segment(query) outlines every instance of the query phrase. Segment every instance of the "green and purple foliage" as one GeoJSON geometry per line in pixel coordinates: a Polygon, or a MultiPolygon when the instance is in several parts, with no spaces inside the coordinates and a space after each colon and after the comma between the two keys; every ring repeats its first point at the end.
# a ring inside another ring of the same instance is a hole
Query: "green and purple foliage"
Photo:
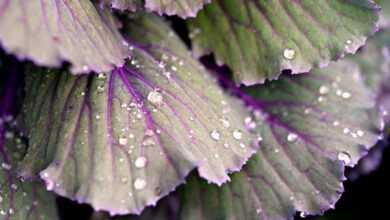
{"type": "MultiPolygon", "coordinates": [[[[344,191],[345,167],[354,167],[384,136],[384,129],[390,121],[387,112],[390,108],[390,6],[387,0],[203,0],[0,0],[0,59],[0,220],[60,220],[55,200],[60,196],[94,208],[91,219],[152,219],[215,220],[234,219],[289,220],[296,216],[319,215],[334,207],[344,191]]],[[[379,152],[361,161],[377,165],[383,151],[379,152]]],[[[357,168],[353,178],[360,175],[357,168]]]]}

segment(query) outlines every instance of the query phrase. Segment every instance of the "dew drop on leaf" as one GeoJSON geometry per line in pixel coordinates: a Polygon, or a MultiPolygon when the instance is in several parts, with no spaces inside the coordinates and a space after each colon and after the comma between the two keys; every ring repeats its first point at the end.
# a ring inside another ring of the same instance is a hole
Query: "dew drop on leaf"
{"type": "Polygon", "coordinates": [[[128,142],[127,138],[125,138],[121,137],[120,139],[119,137],[119,144],[122,145],[126,145],[128,142]]]}
{"type": "Polygon", "coordinates": [[[157,90],[154,90],[150,92],[149,93],[147,97],[148,100],[152,103],[157,105],[161,105],[163,101],[163,97],[161,93],[157,90]]]}
{"type": "Polygon", "coordinates": [[[347,99],[351,97],[351,93],[347,92],[343,92],[341,96],[343,97],[341,98],[347,99]]]}
{"type": "Polygon", "coordinates": [[[297,140],[298,136],[297,134],[293,133],[289,133],[287,137],[287,141],[289,142],[293,142],[297,140]]]}
{"type": "Polygon", "coordinates": [[[226,118],[222,118],[219,120],[223,123],[222,124],[225,128],[229,128],[230,127],[230,123],[226,118]]]}
{"type": "Polygon", "coordinates": [[[295,50],[287,48],[283,51],[283,55],[286,59],[291,60],[295,58],[295,54],[296,54],[295,50]]]}
{"type": "Polygon", "coordinates": [[[134,188],[138,190],[141,190],[145,188],[146,186],[146,182],[145,180],[140,178],[136,178],[136,180],[134,182],[134,188]]]}
{"type": "Polygon", "coordinates": [[[327,94],[329,92],[329,88],[326,86],[322,85],[321,87],[320,85],[319,92],[322,96],[323,95],[327,94]]]}
{"type": "Polygon", "coordinates": [[[146,158],[141,156],[142,157],[138,157],[135,161],[134,163],[136,167],[137,168],[143,168],[145,167],[147,163],[147,159],[146,158]]]}
{"type": "Polygon", "coordinates": [[[211,138],[217,141],[220,140],[220,133],[218,131],[214,130],[210,133],[211,138]]]}
{"type": "Polygon", "coordinates": [[[239,130],[235,130],[234,129],[233,134],[234,139],[238,140],[242,139],[242,132],[239,130]]]}

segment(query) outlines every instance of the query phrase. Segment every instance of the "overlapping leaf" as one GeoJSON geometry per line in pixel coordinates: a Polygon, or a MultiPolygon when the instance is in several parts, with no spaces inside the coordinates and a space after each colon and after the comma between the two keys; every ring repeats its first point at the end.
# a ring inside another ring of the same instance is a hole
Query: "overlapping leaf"
{"type": "Polygon", "coordinates": [[[108,74],[84,76],[72,76],[66,73],[43,71],[32,71],[28,73],[24,111],[24,121],[29,137],[30,148],[25,160],[23,176],[28,176],[42,170],[41,177],[46,181],[48,189],[75,200],[91,204],[95,209],[108,211],[113,214],[140,213],[145,206],[153,204],[181,183],[192,169],[197,168],[201,176],[213,183],[221,184],[229,179],[228,172],[239,170],[246,161],[255,151],[256,145],[251,143],[252,135],[245,130],[244,118],[249,114],[242,102],[224,94],[215,81],[197,61],[190,56],[187,49],[166,25],[155,17],[145,16],[130,22],[129,39],[132,49],[132,58],[127,65],[108,74]]]}
{"type": "Polygon", "coordinates": [[[361,71],[364,75],[365,82],[371,90],[375,92],[376,96],[377,105],[382,108],[382,112],[386,123],[390,123],[390,88],[389,84],[390,76],[390,31],[385,29],[378,33],[378,34],[368,41],[367,45],[355,56],[348,58],[357,64],[358,64],[361,71]]]}
{"type": "Polygon", "coordinates": [[[263,1],[259,0],[242,0],[238,1],[220,0],[215,0],[201,11],[195,19],[190,21],[190,36],[193,40],[195,53],[199,55],[210,52],[214,52],[218,61],[229,65],[234,71],[236,81],[246,84],[252,84],[262,82],[266,79],[276,79],[282,70],[289,69],[294,73],[308,72],[312,67],[322,67],[327,65],[330,60],[335,60],[341,57],[346,53],[354,53],[359,47],[363,45],[366,39],[376,28],[378,6],[367,0],[321,0],[317,1],[305,0],[300,1],[278,0],[263,1]]]}
{"type": "Polygon", "coordinates": [[[16,74],[13,74],[9,77],[1,76],[0,87],[0,219],[5,220],[27,220],[31,219],[36,220],[55,220],[57,219],[54,195],[48,193],[40,182],[21,181],[21,179],[17,178],[16,169],[17,164],[24,155],[26,148],[22,139],[17,136],[19,135],[9,128],[14,123],[11,116],[17,103],[18,78],[16,74]]]}
{"type": "MultiPolygon", "coordinates": [[[[266,219],[279,220],[292,219],[296,211],[300,211],[302,216],[309,214],[319,214],[334,206],[343,191],[342,185],[344,166],[353,166],[376,141],[380,132],[379,119],[374,108],[373,94],[367,90],[360,77],[357,67],[348,63],[336,63],[323,70],[316,70],[311,73],[294,77],[286,76],[275,82],[246,89],[256,100],[243,96],[254,105],[255,119],[247,121],[255,133],[261,134],[260,150],[250,160],[241,172],[234,173],[231,177],[232,181],[220,187],[213,186],[193,175],[188,180],[187,184],[178,189],[178,192],[159,203],[160,208],[146,210],[141,219],[209,219],[266,219]]],[[[128,217],[124,219],[138,219],[138,217],[128,217]]]]}
{"type": "Polygon", "coordinates": [[[89,0],[77,1],[55,0],[38,1],[24,0],[20,1],[8,0],[0,0],[0,42],[5,50],[16,55],[22,59],[28,58],[38,64],[52,67],[60,65],[62,61],[69,61],[72,65],[72,72],[77,73],[83,73],[91,71],[108,71],[112,70],[114,66],[122,65],[127,54],[127,49],[108,10],[100,10],[93,5],[89,0]]]}
{"type": "Polygon", "coordinates": [[[0,193],[0,219],[5,220],[54,220],[58,219],[56,211],[56,204],[54,195],[46,191],[42,183],[38,182],[23,181],[17,177],[14,168],[23,155],[22,153],[25,149],[25,145],[21,144],[21,139],[17,138],[15,134],[10,131],[5,132],[3,117],[0,120],[3,120],[0,124],[0,193]]]}

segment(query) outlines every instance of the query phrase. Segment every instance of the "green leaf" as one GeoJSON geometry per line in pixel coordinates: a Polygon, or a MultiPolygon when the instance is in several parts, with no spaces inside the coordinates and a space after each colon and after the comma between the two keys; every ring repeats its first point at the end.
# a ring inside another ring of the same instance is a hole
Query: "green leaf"
{"type": "Polygon", "coordinates": [[[0,169],[0,219],[9,220],[57,220],[58,218],[56,208],[55,198],[53,194],[47,192],[43,186],[39,181],[22,180],[18,178],[15,171],[18,161],[20,161],[26,148],[22,141],[14,132],[6,130],[4,124],[4,120],[0,118],[0,169]]]}
{"type": "Polygon", "coordinates": [[[314,67],[323,67],[328,65],[329,61],[338,59],[346,53],[354,53],[359,47],[363,45],[367,37],[375,31],[376,27],[378,7],[369,0],[320,0],[316,1],[308,0],[295,1],[285,0],[242,0],[238,1],[216,0],[201,11],[195,19],[188,21],[191,31],[190,36],[193,40],[195,54],[200,55],[211,52],[215,53],[218,62],[227,64],[233,69],[235,78],[237,82],[249,85],[262,82],[267,79],[276,79],[282,70],[288,69],[295,73],[307,72],[314,67]]]}
{"type": "Polygon", "coordinates": [[[127,47],[119,33],[109,10],[101,10],[97,8],[88,0],[78,1],[54,0],[37,1],[37,0],[20,1],[0,0],[1,11],[0,12],[0,40],[5,50],[16,55],[21,59],[28,59],[34,61],[36,64],[53,67],[57,67],[61,65],[62,61],[69,61],[72,65],[72,73],[86,73],[92,71],[100,72],[112,70],[114,66],[119,66],[123,64],[127,54],[127,47]]]}
{"type": "MultiPolygon", "coordinates": [[[[333,207],[343,191],[342,180],[344,180],[344,165],[353,166],[377,141],[380,130],[378,115],[374,109],[373,95],[365,86],[361,79],[357,67],[348,63],[334,63],[324,70],[315,70],[311,73],[293,77],[284,76],[278,81],[245,89],[255,98],[256,102],[246,97],[254,105],[257,125],[253,130],[261,135],[260,150],[251,158],[242,171],[232,174],[230,182],[219,187],[208,184],[194,175],[190,176],[186,185],[180,187],[176,193],[160,202],[158,208],[145,211],[141,219],[171,219],[173,215],[185,220],[200,219],[214,220],[219,219],[266,219],[279,220],[292,219],[297,210],[302,216],[322,213],[328,209],[333,207]]],[[[130,217],[126,219],[138,219],[130,217]]]]}
{"type": "Polygon", "coordinates": [[[145,206],[152,205],[182,182],[190,171],[197,167],[201,176],[211,182],[221,184],[230,179],[227,172],[238,171],[258,146],[251,142],[253,136],[245,130],[244,118],[250,114],[242,102],[224,93],[217,83],[197,61],[190,56],[185,46],[166,24],[156,17],[144,16],[129,23],[135,29],[129,31],[129,41],[133,46],[131,59],[127,65],[107,74],[80,76],[72,76],[66,73],[31,70],[28,74],[24,110],[24,122],[31,146],[24,162],[23,177],[39,172],[49,188],[61,195],[78,201],[91,204],[95,209],[108,211],[112,214],[140,213],[145,206]]]}

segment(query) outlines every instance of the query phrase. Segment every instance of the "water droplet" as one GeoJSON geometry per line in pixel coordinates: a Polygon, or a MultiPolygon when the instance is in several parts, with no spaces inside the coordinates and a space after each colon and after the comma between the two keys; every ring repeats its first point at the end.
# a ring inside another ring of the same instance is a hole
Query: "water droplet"
{"type": "Polygon", "coordinates": [[[153,138],[146,138],[142,143],[143,146],[151,146],[155,145],[155,140],[154,142],[153,138]]]}
{"type": "Polygon", "coordinates": [[[336,121],[333,122],[333,126],[337,127],[338,126],[340,125],[340,122],[336,120],[336,121]]]}
{"type": "Polygon", "coordinates": [[[14,134],[13,132],[9,131],[8,130],[5,134],[5,138],[8,139],[13,139],[15,135],[14,134]]]}
{"type": "Polygon", "coordinates": [[[146,181],[144,179],[138,178],[134,181],[134,188],[137,190],[141,190],[145,188],[146,186],[146,181]]]}
{"type": "Polygon", "coordinates": [[[346,42],[346,44],[350,45],[351,43],[352,45],[352,40],[348,39],[346,42]]]}
{"type": "Polygon", "coordinates": [[[101,117],[101,116],[97,114],[95,117],[98,121],[101,117]]]}
{"type": "Polygon", "coordinates": [[[161,105],[163,101],[163,97],[161,93],[156,89],[150,92],[149,93],[147,97],[148,100],[152,103],[157,105],[161,105]]]}
{"type": "Polygon", "coordinates": [[[259,208],[257,210],[256,208],[256,213],[259,214],[263,211],[259,208]]]}
{"type": "Polygon", "coordinates": [[[329,88],[326,86],[322,85],[321,87],[320,85],[319,92],[320,94],[324,95],[328,93],[329,92],[329,88]]]}
{"type": "Polygon", "coordinates": [[[287,48],[287,50],[286,48],[283,52],[283,56],[287,59],[290,60],[294,59],[296,53],[295,50],[287,48]]]}
{"type": "Polygon", "coordinates": [[[358,130],[357,133],[358,136],[360,137],[364,136],[364,132],[362,130],[358,130]]]}
{"type": "Polygon", "coordinates": [[[18,188],[18,186],[16,184],[11,184],[11,190],[12,188],[15,192],[18,188]]]}
{"type": "Polygon", "coordinates": [[[89,67],[86,65],[85,64],[82,68],[84,72],[88,72],[89,71],[89,67]]]}
{"type": "Polygon", "coordinates": [[[10,170],[12,167],[10,164],[6,163],[3,162],[1,165],[1,167],[5,170],[10,170]]]}
{"type": "Polygon", "coordinates": [[[223,123],[222,124],[225,128],[229,128],[230,127],[230,123],[226,118],[222,118],[219,120],[223,123]]]}
{"type": "Polygon", "coordinates": [[[317,100],[319,101],[317,102],[321,102],[320,103],[324,101],[325,99],[323,96],[319,96],[317,100]]]}
{"type": "Polygon", "coordinates": [[[135,161],[134,163],[137,168],[144,168],[146,166],[147,162],[147,161],[146,157],[141,157],[143,156],[139,157],[135,160],[135,161]]]}
{"type": "Polygon", "coordinates": [[[293,133],[289,133],[287,137],[287,141],[289,142],[293,142],[297,140],[298,136],[297,134],[293,133]]]}
{"type": "Polygon", "coordinates": [[[306,213],[305,212],[301,212],[300,215],[301,218],[305,218],[306,217],[306,213]]]}
{"type": "Polygon", "coordinates": [[[122,177],[121,180],[122,183],[127,183],[128,181],[129,180],[125,177],[122,177]]]}
{"type": "Polygon", "coordinates": [[[214,130],[210,133],[211,138],[217,141],[220,140],[220,133],[218,131],[214,130]]]}
{"type": "Polygon", "coordinates": [[[341,98],[347,99],[351,97],[351,93],[347,92],[343,92],[341,96],[343,97],[341,98]]]}
{"type": "Polygon", "coordinates": [[[339,153],[338,154],[338,160],[342,161],[342,163],[343,161],[345,165],[347,165],[351,163],[351,156],[346,152],[341,152],[339,153]]]}
{"type": "Polygon", "coordinates": [[[344,134],[348,134],[350,132],[349,128],[344,128],[343,131],[344,134]]]}
{"type": "Polygon", "coordinates": [[[119,144],[122,145],[126,145],[128,142],[127,138],[125,138],[121,137],[120,139],[119,137],[119,144]]]}
{"type": "Polygon", "coordinates": [[[239,140],[242,138],[242,132],[239,130],[235,130],[234,129],[233,134],[234,139],[239,140]]]}

